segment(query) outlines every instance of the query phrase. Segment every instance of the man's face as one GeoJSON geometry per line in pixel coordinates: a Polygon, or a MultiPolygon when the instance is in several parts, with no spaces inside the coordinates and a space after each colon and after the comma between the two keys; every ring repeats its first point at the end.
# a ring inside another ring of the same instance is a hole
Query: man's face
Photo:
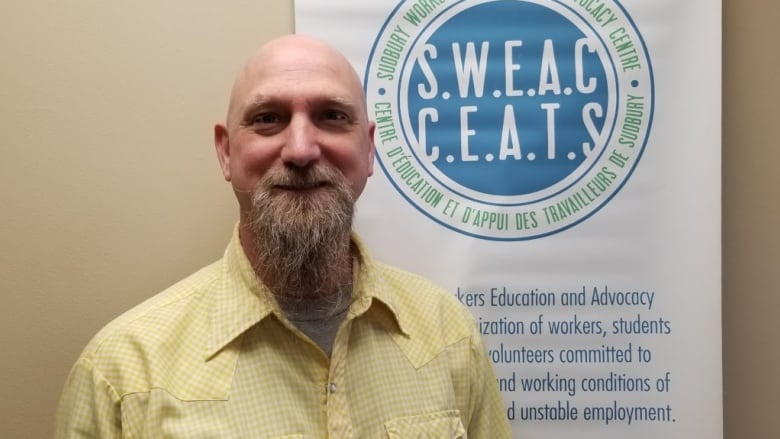
{"type": "MultiPolygon", "coordinates": [[[[273,42],[262,49],[253,57],[239,76],[233,89],[227,124],[215,126],[215,141],[224,177],[230,181],[238,199],[243,221],[251,210],[253,192],[258,189],[262,179],[271,170],[292,170],[324,165],[337,169],[342,174],[356,199],[363,190],[367,177],[373,173],[373,138],[374,124],[367,120],[364,98],[359,80],[345,59],[328,47],[310,40],[292,37],[273,42]]],[[[316,184],[301,186],[278,185],[270,190],[280,195],[315,196],[322,187],[316,184]]]]}

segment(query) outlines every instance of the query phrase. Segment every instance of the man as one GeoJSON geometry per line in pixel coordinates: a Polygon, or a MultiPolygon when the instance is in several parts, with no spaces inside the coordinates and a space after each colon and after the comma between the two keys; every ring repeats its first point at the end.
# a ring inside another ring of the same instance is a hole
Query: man
{"type": "Polygon", "coordinates": [[[251,57],[235,81],[225,124],[214,126],[215,145],[224,178],[231,183],[239,203],[239,222],[224,257],[118,318],[93,338],[70,373],[57,416],[56,437],[218,438],[505,438],[511,435],[490,363],[472,319],[453,297],[421,278],[373,261],[351,229],[354,205],[373,169],[373,122],[369,121],[359,78],[346,59],[334,49],[315,39],[293,35],[271,41],[251,57]]]}

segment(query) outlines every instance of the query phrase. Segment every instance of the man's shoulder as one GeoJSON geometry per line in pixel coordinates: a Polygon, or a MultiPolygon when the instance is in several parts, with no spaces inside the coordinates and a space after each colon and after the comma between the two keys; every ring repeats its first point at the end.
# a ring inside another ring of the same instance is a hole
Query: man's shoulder
{"type": "Polygon", "coordinates": [[[204,319],[209,318],[205,314],[205,301],[215,288],[221,274],[221,263],[218,261],[204,267],[123,313],[104,326],[93,338],[83,351],[82,357],[101,356],[101,351],[112,350],[112,345],[128,343],[150,346],[163,341],[162,339],[174,335],[184,325],[202,324],[204,319]]]}
{"type": "Polygon", "coordinates": [[[214,297],[221,287],[222,271],[223,264],[217,262],[198,271],[119,316],[103,328],[86,347],[77,361],[72,373],[76,376],[88,376],[90,380],[98,380],[111,388],[112,394],[119,398],[132,394],[144,394],[156,389],[162,390],[181,400],[200,399],[211,397],[222,399],[226,397],[229,388],[231,365],[235,360],[234,355],[225,355],[210,361],[205,361],[209,356],[208,343],[213,327],[211,322],[214,297]]]}

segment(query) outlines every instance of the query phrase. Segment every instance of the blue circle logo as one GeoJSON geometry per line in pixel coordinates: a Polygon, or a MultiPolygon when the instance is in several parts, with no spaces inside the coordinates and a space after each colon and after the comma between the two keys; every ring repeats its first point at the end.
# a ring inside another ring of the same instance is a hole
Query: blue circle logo
{"type": "Polygon", "coordinates": [[[450,229],[479,238],[501,240],[534,239],[564,230],[589,217],[609,201],[628,179],[643,152],[651,126],[653,103],[652,71],[643,40],[629,16],[615,0],[479,0],[443,1],[401,2],[391,13],[375,42],[367,66],[365,82],[370,111],[377,122],[376,139],[378,161],[394,186],[410,203],[427,216],[450,229]]]}

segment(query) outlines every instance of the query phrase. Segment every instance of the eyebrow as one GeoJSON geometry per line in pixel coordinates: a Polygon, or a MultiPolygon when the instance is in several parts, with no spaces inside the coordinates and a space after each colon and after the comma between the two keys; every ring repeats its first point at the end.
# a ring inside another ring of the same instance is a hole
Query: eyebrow
{"type": "MultiPolygon", "coordinates": [[[[352,99],[340,96],[327,96],[323,95],[307,99],[313,107],[327,107],[334,106],[346,111],[348,111],[356,117],[360,115],[360,105],[352,99]]],[[[279,103],[284,101],[284,99],[264,94],[257,94],[245,103],[240,119],[244,120],[259,109],[267,106],[274,107],[279,103]]]]}

